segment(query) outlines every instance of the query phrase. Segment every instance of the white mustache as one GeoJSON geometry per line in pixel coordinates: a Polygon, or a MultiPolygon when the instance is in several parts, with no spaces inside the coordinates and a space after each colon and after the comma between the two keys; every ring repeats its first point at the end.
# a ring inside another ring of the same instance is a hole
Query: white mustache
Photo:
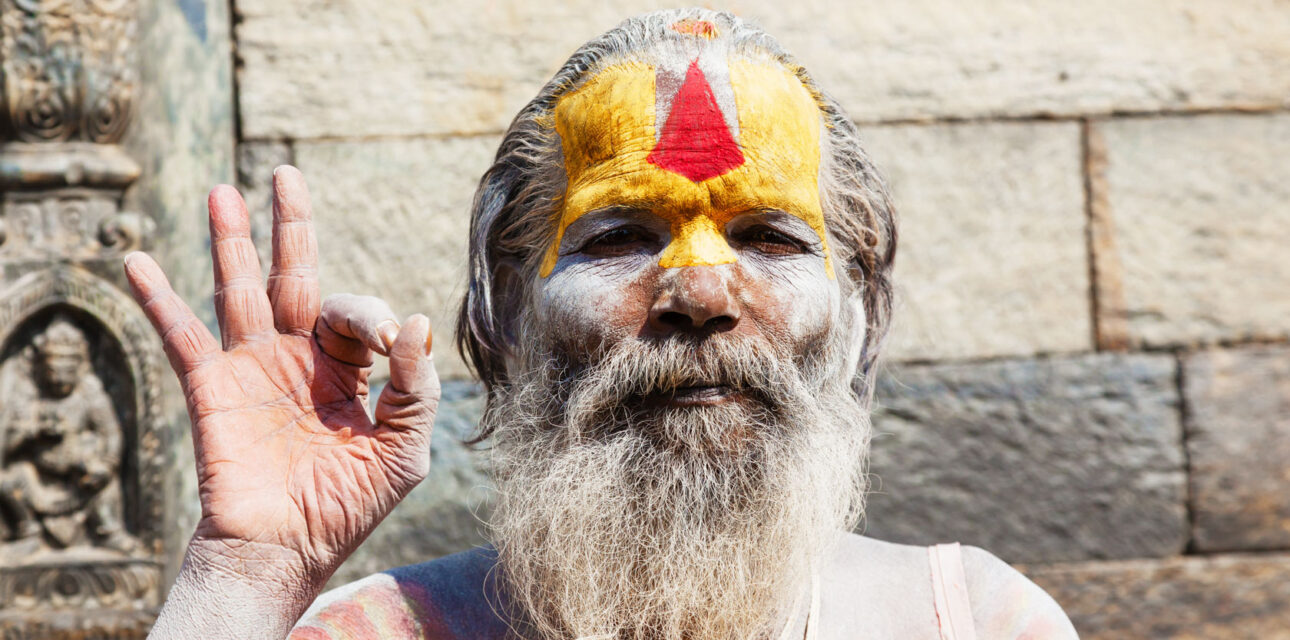
{"type": "Polygon", "coordinates": [[[625,342],[617,345],[600,360],[565,377],[561,382],[568,385],[565,411],[571,423],[595,421],[596,416],[624,410],[638,410],[650,396],[667,396],[687,387],[724,387],[742,394],[774,414],[794,405],[811,395],[803,385],[801,375],[767,344],[757,340],[709,338],[701,342],[672,339],[656,342],[625,342]]]}

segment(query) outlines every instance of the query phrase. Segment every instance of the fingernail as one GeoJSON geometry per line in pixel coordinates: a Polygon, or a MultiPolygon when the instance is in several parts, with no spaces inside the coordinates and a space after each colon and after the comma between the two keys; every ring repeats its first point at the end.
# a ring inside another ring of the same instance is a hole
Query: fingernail
{"type": "Polygon", "coordinates": [[[433,334],[431,330],[427,335],[425,342],[425,352],[427,356],[431,355],[432,349],[432,344],[433,334]]]}
{"type": "Polygon", "coordinates": [[[391,320],[386,320],[377,326],[377,331],[387,352],[388,352],[396,340],[399,328],[397,324],[391,320]]]}

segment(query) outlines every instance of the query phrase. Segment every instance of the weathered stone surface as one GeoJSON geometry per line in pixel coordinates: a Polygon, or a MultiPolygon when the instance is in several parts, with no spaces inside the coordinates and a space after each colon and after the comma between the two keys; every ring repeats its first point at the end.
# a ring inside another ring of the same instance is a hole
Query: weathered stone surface
{"type": "MultiPolygon", "coordinates": [[[[142,165],[142,174],[125,197],[124,210],[141,212],[155,219],[157,226],[150,253],[158,259],[174,287],[213,331],[215,324],[206,204],[208,190],[216,184],[233,182],[235,127],[233,113],[232,66],[229,5],[223,2],[187,3],[187,11],[176,2],[140,2],[139,67],[141,91],[136,94],[136,115],[123,143],[130,155],[142,165]]],[[[169,439],[173,457],[171,481],[167,484],[166,585],[177,571],[199,514],[189,422],[176,377],[163,375],[168,405],[164,408],[173,414],[173,432],[169,439]]]]}
{"type": "Polygon", "coordinates": [[[464,284],[469,207],[478,179],[490,164],[498,140],[491,136],[442,140],[300,143],[294,145],[295,159],[310,184],[319,244],[323,294],[346,292],[383,297],[401,317],[420,312],[430,317],[435,335],[435,363],[442,378],[466,377],[465,367],[452,346],[453,326],[464,284]]]}
{"type": "Polygon", "coordinates": [[[1108,150],[1109,203],[1122,264],[1126,311],[1132,342],[1154,346],[1290,336],[1290,258],[1284,249],[1290,242],[1290,152],[1290,115],[1222,115],[1118,120],[1096,125],[1104,132],[1108,150]]]}
{"type": "Polygon", "coordinates": [[[1196,640],[1220,638],[1255,638],[1269,640],[1290,638],[1290,557],[1279,555],[1236,555],[1207,558],[1176,558],[1160,561],[1145,560],[1024,568],[1024,572],[1053,596],[1069,615],[1083,640],[1196,640]]]}
{"type": "Polygon", "coordinates": [[[1036,353],[1091,350],[1092,337],[1078,125],[1069,123],[998,123],[924,126],[871,127],[862,131],[865,145],[893,189],[900,222],[901,247],[896,264],[897,303],[888,356],[899,360],[1029,355],[1036,353]]]}
{"type": "MultiPolygon", "coordinates": [[[[1290,14],[1275,0],[1235,3],[1207,0],[1171,5],[1151,0],[1097,0],[1090,2],[1007,3],[995,0],[896,2],[852,2],[748,0],[727,5],[734,11],[767,27],[861,121],[887,120],[1284,106],[1290,93],[1290,14]]],[[[404,0],[347,0],[322,4],[306,0],[242,0],[237,3],[242,127],[247,138],[498,132],[578,45],[643,9],[639,2],[582,0],[555,4],[506,0],[485,5],[404,0]]],[[[693,2],[665,0],[652,7],[689,6],[693,2]]]]}
{"type": "Polygon", "coordinates": [[[1186,542],[1185,473],[1174,358],[1154,355],[1089,355],[1071,358],[893,368],[880,382],[871,469],[875,481],[867,512],[866,534],[884,539],[922,545],[952,541],[982,546],[1011,562],[1040,562],[1172,555],[1181,551],[1186,542]]]}
{"type": "Polygon", "coordinates": [[[1188,356],[1183,362],[1184,398],[1186,405],[1194,543],[1196,548],[1204,551],[1290,548],[1290,382],[1290,349],[1283,347],[1253,347],[1244,349],[1205,351],[1188,356]]]}
{"type": "Polygon", "coordinates": [[[338,569],[329,586],[336,587],[373,573],[400,566],[422,562],[484,544],[484,523],[492,498],[492,483],[484,469],[485,453],[462,444],[475,428],[483,408],[483,391],[476,384],[464,382],[449,382],[444,385],[443,396],[435,422],[429,474],[374,531],[365,543],[338,569]]]}

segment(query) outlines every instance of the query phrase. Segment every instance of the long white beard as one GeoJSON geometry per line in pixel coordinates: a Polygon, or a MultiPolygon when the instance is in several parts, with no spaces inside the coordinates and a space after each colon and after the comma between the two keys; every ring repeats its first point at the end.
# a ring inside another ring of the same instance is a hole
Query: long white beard
{"type": "Polygon", "coordinates": [[[777,634],[822,558],[841,533],[853,527],[861,513],[869,429],[868,415],[840,371],[841,350],[827,347],[799,370],[764,345],[715,340],[704,343],[623,344],[590,366],[554,365],[550,349],[494,399],[484,422],[494,428],[493,462],[500,495],[491,521],[507,598],[525,634],[545,638],[744,640],[777,634]],[[708,407],[651,408],[643,399],[663,390],[716,379],[744,390],[745,400],[708,407]]]}

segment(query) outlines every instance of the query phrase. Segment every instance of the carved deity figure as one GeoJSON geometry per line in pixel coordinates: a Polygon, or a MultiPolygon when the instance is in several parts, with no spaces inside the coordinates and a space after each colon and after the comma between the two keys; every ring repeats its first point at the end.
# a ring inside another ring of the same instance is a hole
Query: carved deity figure
{"type": "Polygon", "coordinates": [[[122,527],[122,491],[119,477],[122,431],[102,382],[90,367],[89,345],[84,333],[65,317],[57,315],[22,354],[5,367],[6,398],[0,406],[0,516],[9,529],[8,552],[92,545],[122,552],[134,551],[138,542],[122,527]]]}

